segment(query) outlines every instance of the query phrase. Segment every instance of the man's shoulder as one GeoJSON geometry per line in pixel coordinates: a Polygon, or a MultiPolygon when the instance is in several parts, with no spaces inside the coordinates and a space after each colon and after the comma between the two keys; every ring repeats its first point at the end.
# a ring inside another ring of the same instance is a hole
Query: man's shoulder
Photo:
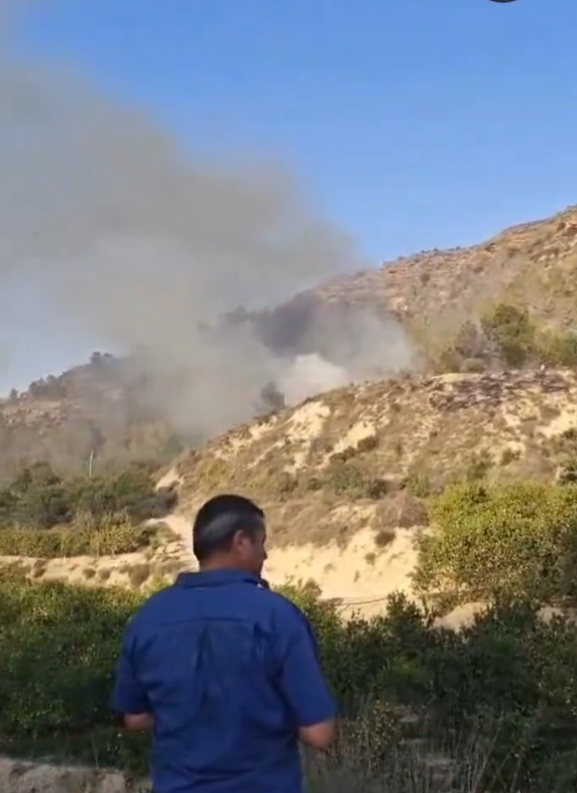
{"type": "Polygon", "coordinates": [[[308,625],[308,621],[305,615],[295,603],[285,596],[278,592],[271,590],[266,590],[265,598],[271,611],[275,618],[286,624],[287,622],[296,623],[303,623],[308,625]]]}
{"type": "MultiPolygon", "coordinates": [[[[281,630],[304,626],[308,628],[308,621],[304,614],[289,598],[267,587],[257,587],[252,585],[243,588],[242,596],[237,590],[235,603],[229,603],[227,611],[240,614],[250,613],[253,619],[264,627],[275,627],[281,630]]],[[[139,607],[132,617],[130,623],[130,631],[134,636],[145,634],[159,624],[164,624],[168,618],[186,606],[179,599],[185,599],[188,613],[190,606],[190,594],[187,589],[171,585],[149,596],[139,607]]],[[[196,598],[202,591],[196,590],[196,598]]],[[[208,597],[205,591],[202,596],[208,597]]]]}
{"type": "Polygon", "coordinates": [[[133,632],[137,632],[148,627],[153,624],[158,620],[162,620],[166,613],[166,608],[171,608],[175,598],[178,598],[177,586],[170,585],[150,595],[144,600],[133,614],[129,624],[133,632]]]}

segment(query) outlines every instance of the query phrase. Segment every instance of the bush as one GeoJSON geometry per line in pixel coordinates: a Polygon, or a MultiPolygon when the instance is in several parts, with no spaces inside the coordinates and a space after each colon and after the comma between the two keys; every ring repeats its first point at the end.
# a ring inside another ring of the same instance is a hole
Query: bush
{"type": "Polygon", "coordinates": [[[71,516],[71,510],[66,497],[66,492],[61,479],[48,464],[41,462],[23,469],[4,490],[0,492],[0,518],[4,523],[47,528],[68,521],[71,516]]]}
{"type": "Polygon", "coordinates": [[[555,334],[549,333],[542,336],[541,344],[543,352],[542,356],[544,363],[553,366],[575,366],[577,363],[577,335],[573,332],[563,332],[565,333],[555,334]]]}
{"type": "Polygon", "coordinates": [[[0,530],[0,555],[11,556],[28,556],[46,558],[64,558],[85,555],[97,556],[131,553],[148,546],[157,532],[156,528],[142,525],[136,527],[122,514],[104,516],[96,523],[92,516],[87,516],[74,526],[50,529],[32,529],[12,528],[0,530]]]}
{"type": "Polygon", "coordinates": [[[505,303],[500,303],[492,310],[484,315],[481,320],[481,326],[487,338],[498,350],[506,365],[515,368],[521,367],[534,357],[535,351],[536,330],[529,317],[528,311],[505,303]]]}
{"type": "Polygon", "coordinates": [[[113,474],[73,480],[68,487],[70,508],[73,513],[88,512],[97,519],[104,515],[123,511],[135,523],[151,517],[163,517],[174,505],[166,496],[166,492],[157,493],[149,470],[143,466],[133,465],[126,470],[113,474]]]}
{"type": "MultiPolygon", "coordinates": [[[[291,587],[284,590],[307,613],[317,633],[323,665],[343,710],[342,741],[326,764],[356,766],[358,780],[390,773],[394,764],[407,763],[408,748],[422,746],[425,735],[428,750],[451,752],[457,762],[457,773],[470,773],[472,741],[482,761],[476,788],[488,793],[517,790],[545,793],[574,789],[577,779],[577,763],[574,737],[577,726],[577,649],[572,626],[562,619],[547,625],[539,621],[533,608],[522,604],[494,606],[460,634],[433,628],[427,617],[401,597],[391,599],[387,617],[341,623],[335,604],[321,603],[314,587],[291,587]]],[[[62,583],[32,584],[5,573],[0,581],[0,752],[58,754],[64,747],[82,760],[91,760],[97,750],[99,762],[143,770],[146,738],[131,738],[113,729],[107,704],[122,629],[141,599],[129,591],[76,588],[62,583]]]]}
{"type": "Polygon", "coordinates": [[[426,498],[431,494],[432,488],[430,479],[427,475],[415,473],[411,473],[401,481],[401,490],[408,490],[408,493],[417,498],[426,498]]]}
{"type": "Polygon", "coordinates": [[[473,600],[529,596],[541,602],[553,602],[575,598],[577,590],[577,485],[530,482],[490,486],[473,481],[451,486],[431,503],[432,535],[422,538],[420,561],[415,577],[415,584],[421,592],[457,593],[465,600],[473,600]]]}
{"type": "Polygon", "coordinates": [[[38,463],[22,470],[0,493],[0,525],[45,529],[76,523],[82,514],[90,514],[97,522],[110,515],[122,513],[127,521],[136,524],[148,518],[162,518],[174,507],[176,502],[176,491],[167,488],[156,493],[150,467],[135,464],[122,471],[94,477],[80,477],[64,480],[55,473],[47,463],[38,463]]]}
{"type": "Polygon", "coordinates": [[[554,366],[574,366],[577,362],[577,335],[570,331],[555,333],[549,330],[540,330],[532,320],[526,307],[501,302],[485,313],[477,324],[469,320],[463,324],[449,346],[440,353],[434,362],[434,369],[440,373],[450,371],[479,372],[499,362],[507,367],[516,368],[539,364],[554,366]]]}
{"type": "Polygon", "coordinates": [[[19,582],[6,575],[0,585],[0,665],[2,672],[0,683],[0,700],[2,704],[0,719],[0,733],[4,740],[77,732],[108,724],[110,720],[106,705],[109,694],[119,637],[124,625],[138,602],[136,597],[127,591],[75,588],[59,583],[36,585],[19,582]]]}
{"type": "Polygon", "coordinates": [[[91,478],[85,477],[63,480],[45,463],[39,463],[22,470],[0,493],[0,555],[33,556],[48,558],[129,553],[148,546],[156,534],[156,530],[143,525],[144,520],[162,518],[176,506],[177,491],[168,487],[155,492],[150,466],[135,464],[125,470],[91,478]]]}
{"type": "Polygon", "coordinates": [[[352,499],[370,499],[377,500],[383,498],[389,491],[390,487],[386,481],[370,475],[360,467],[352,463],[339,461],[331,462],[322,478],[320,485],[338,495],[345,496],[352,499]]]}

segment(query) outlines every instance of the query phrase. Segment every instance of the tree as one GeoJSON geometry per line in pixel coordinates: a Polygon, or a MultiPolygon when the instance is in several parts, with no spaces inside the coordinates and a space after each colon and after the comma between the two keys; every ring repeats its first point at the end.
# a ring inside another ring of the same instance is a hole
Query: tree
{"type": "Polygon", "coordinates": [[[516,368],[524,366],[535,356],[536,348],[536,330],[526,309],[521,309],[506,303],[499,303],[494,309],[481,318],[481,326],[488,339],[495,345],[507,365],[516,368]]]}
{"type": "Polygon", "coordinates": [[[476,481],[452,486],[433,501],[431,508],[432,534],[423,538],[416,582],[421,592],[434,591],[457,594],[466,600],[481,600],[502,597],[530,597],[546,603],[577,596],[577,485],[528,482],[490,486],[476,481]]]}

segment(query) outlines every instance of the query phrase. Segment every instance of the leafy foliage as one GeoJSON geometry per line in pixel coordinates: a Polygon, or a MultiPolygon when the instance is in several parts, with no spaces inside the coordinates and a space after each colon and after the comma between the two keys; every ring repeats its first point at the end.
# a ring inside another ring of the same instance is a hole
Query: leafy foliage
{"type": "Polygon", "coordinates": [[[73,526],[61,527],[49,531],[12,528],[0,530],[0,555],[48,558],[67,558],[83,555],[97,556],[130,553],[149,546],[156,536],[156,528],[133,524],[121,513],[107,515],[96,521],[89,515],[84,516],[73,526]]]}
{"type": "Polygon", "coordinates": [[[535,344],[536,330],[529,317],[528,311],[505,303],[500,303],[494,309],[481,318],[481,327],[488,339],[494,343],[507,366],[514,368],[519,368],[526,364],[535,352],[535,344]]]}
{"type": "MultiPolygon", "coordinates": [[[[577,781],[577,753],[573,738],[577,724],[577,649],[572,626],[562,620],[544,625],[533,608],[523,603],[494,606],[461,633],[440,630],[402,597],[391,598],[387,617],[341,623],[335,604],[320,603],[315,586],[288,588],[284,591],[306,612],[316,631],[325,670],[347,717],[342,726],[348,741],[354,740],[362,757],[378,774],[390,762],[391,754],[407,741],[404,715],[413,714],[418,726],[426,709],[428,732],[439,744],[452,735],[472,734],[485,755],[480,790],[493,791],[529,789],[537,793],[572,789],[577,781]]],[[[100,762],[142,769],[146,742],[114,731],[107,705],[122,628],[138,604],[139,596],[123,590],[77,588],[60,583],[32,584],[5,574],[0,583],[0,751],[57,751],[59,746],[76,747],[80,758],[87,759],[82,736],[89,736],[92,751],[98,742],[100,762]]],[[[463,746],[454,745],[455,759],[465,761],[463,746]]]]}
{"type": "Polygon", "coordinates": [[[175,494],[155,491],[151,470],[145,466],[135,464],[123,470],[93,477],[76,477],[64,480],[46,463],[41,462],[25,468],[0,492],[0,520],[2,524],[36,528],[51,528],[58,525],[73,524],[78,515],[88,514],[97,521],[104,516],[121,512],[132,522],[138,522],[151,517],[163,517],[174,504],[175,494]]]}
{"type": "Polygon", "coordinates": [[[516,369],[543,364],[551,366],[574,366],[577,362],[577,335],[571,331],[554,332],[537,325],[531,317],[526,307],[500,302],[481,315],[478,322],[466,320],[457,332],[451,345],[440,353],[435,366],[440,371],[480,372],[491,366],[497,365],[516,369]]]}
{"type": "Polygon", "coordinates": [[[155,532],[142,526],[145,519],[162,517],[175,505],[176,493],[172,490],[156,491],[150,469],[140,464],[130,466],[124,470],[94,477],[78,477],[63,479],[46,463],[38,463],[22,470],[0,493],[0,555],[38,556],[47,558],[66,557],[84,554],[92,555],[126,553],[134,551],[149,544],[155,532]]]}
{"type": "Polygon", "coordinates": [[[342,462],[337,460],[330,463],[319,484],[336,495],[345,496],[351,499],[379,499],[384,497],[390,489],[385,480],[376,478],[359,466],[351,462],[342,462]]]}
{"type": "Polygon", "coordinates": [[[573,484],[553,484],[529,482],[490,486],[472,481],[451,486],[434,500],[431,506],[432,534],[422,539],[420,563],[414,580],[422,592],[457,592],[462,599],[475,600],[498,597],[529,596],[541,602],[553,602],[575,598],[577,591],[577,486],[573,484]]]}

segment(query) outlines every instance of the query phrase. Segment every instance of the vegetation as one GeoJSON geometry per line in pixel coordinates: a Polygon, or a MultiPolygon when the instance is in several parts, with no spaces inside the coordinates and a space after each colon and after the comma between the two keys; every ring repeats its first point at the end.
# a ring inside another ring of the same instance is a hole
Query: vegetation
{"type": "MultiPolygon", "coordinates": [[[[477,793],[566,793],[577,786],[577,645],[573,621],[577,575],[577,430],[559,432],[572,413],[577,391],[576,373],[551,369],[577,366],[575,236],[575,209],[553,219],[507,232],[484,246],[447,252],[433,251],[365,275],[361,291],[386,308],[393,304],[420,351],[424,370],[479,373],[473,378],[402,377],[324,394],[295,421],[274,381],[264,385],[253,409],[262,417],[258,434],[247,426],[179,461],[184,499],[211,494],[224,483],[263,501],[274,525],[275,543],[349,541],[358,528],[353,510],[374,512],[375,547],[365,558],[374,565],[399,526],[431,525],[423,540],[414,582],[423,604],[420,609],[400,597],[391,598],[386,618],[341,622],[336,604],[321,603],[313,586],[286,590],[308,614],[318,635],[323,663],[344,715],[334,755],[310,767],[311,790],[380,789],[395,793],[477,793]],[[433,619],[459,602],[486,601],[489,609],[459,633],[436,627],[433,619]],[[546,622],[538,616],[543,604],[560,607],[563,616],[546,622]],[[352,443],[356,428],[375,433],[352,443]],[[532,475],[536,481],[510,481],[532,475]]],[[[127,553],[154,541],[145,519],[161,516],[174,506],[174,492],[155,493],[147,459],[165,463],[201,439],[177,435],[160,408],[158,387],[139,361],[94,353],[90,363],[34,383],[23,393],[13,391],[0,405],[0,555],[39,556],[38,572],[49,557],[127,553]]],[[[14,570],[0,573],[0,753],[65,757],[143,772],[147,738],[124,735],[106,708],[122,628],[142,598],[134,592],[27,581],[14,570]]],[[[239,310],[224,323],[250,323],[267,347],[287,355],[316,352],[339,359],[333,343],[354,320],[346,313],[347,286],[337,285],[254,316],[239,310]]],[[[151,580],[151,566],[145,561],[129,570],[134,587],[151,580]]],[[[161,386],[175,393],[182,384],[166,375],[161,386]]],[[[104,582],[94,567],[86,569],[86,578],[104,582]]]]}
{"type": "MultiPolygon", "coordinates": [[[[275,309],[252,313],[240,307],[198,333],[253,334],[281,358],[316,353],[336,362],[350,364],[347,338],[371,340],[366,330],[366,312],[371,308],[388,318],[391,307],[419,353],[419,368],[447,371],[483,371],[510,366],[542,364],[573,366],[577,361],[577,339],[574,322],[577,303],[575,244],[577,212],[575,207],[526,227],[506,230],[490,241],[470,248],[423,252],[369,272],[362,272],[301,294],[275,309]],[[494,303],[486,306],[489,294],[494,303]]],[[[60,472],[86,470],[91,458],[99,471],[110,462],[152,459],[168,462],[186,448],[206,439],[206,427],[195,425],[193,409],[188,433],[172,425],[168,403],[183,403],[192,372],[153,371],[141,353],[122,358],[95,351],[89,362],[33,382],[21,394],[13,388],[8,397],[0,401],[0,478],[10,477],[21,464],[41,459],[51,463],[60,472]]],[[[264,383],[253,410],[258,414],[283,407],[285,399],[274,382],[264,383]]]]}
{"type": "Polygon", "coordinates": [[[460,328],[450,346],[442,352],[435,366],[442,371],[482,371],[490,367],[522,368],[544,364],[552,366],[575,366],[577,362],[577,335],[572,329],[554,332],[538,325],[531,317],[527,307],[501,302],[482,314],[477,323],[467,319],[460,328]]]}
{"type": "MultiPolygon", "coordinates": [[[[389,486],[385,480],[371,476],[369,472],[352,463],[347,462],[333,461],[329,466],[317,485],[328,491],[340,496],[345,496],[351,500],[366,498],[378,500],[383,497],[389,490],[389,486]]],[[[316,484],[313,480],[309,485],[313,490],[316,484]]]]}
{"type": "MultiPolygon", "coordinates": [[[[110,465],[125,467],[130,463],[153,459],[161,464],[170,461],[187,446],[197,444],[199,437],[176,432],[161,410],[157,397],[158,383],[144,371],[142,362],[136,357],[118,358],[108,354],[94,353],[89,363],[73,367],[58,376],[51,375],[31,383],[27,390],[20,392],[12,389],[7,399],[0,399],[0,445],[2,452],[0,463],[0,483],[9,479],[24,465],[30,465],[40,460],[50,464],[61,474],[85,473],[90,466],[102,474],[110,465]]],[[[167,379],[166,387],[170,391],[175,385],[167,379]]]]}
{"type": "Polygon", "coordinates": [[[521,482],[490,486],[483,482],[473,481],[453,485],[433,500],[431,506],[432,534],[422,539],[420,563],[416,576],[416,584],[422,593],[449,594],[462,601],[474,601],[504,597],[530,597],[542,603],[573,603],[577,594],[577,485],[573,483],[563,484],[548,484],[540,482],[521,482]]]}
{"type": "Polygon", "coordinates": [[[143,465],[133,465],[123,470],[92,477],[74,477],[63,480],[47,463],[39,463],[23,469],[0,492],[0,555],[38,556],[46,558],[67,557],[85,554],[96,555],[132,552],[149,544],[154,532],[143,524],[146,519],[163,517],[175,505],[176,495],[172,490],[155,491],[151,469],[143,465]]]}
{"type": "Polygon", "coordinates": [[[153,527],[132,525],[122,514],[108,516],[96,524],[92,519],[85,520],[79,525],[47,531],[8,529],[0,529],[0,555],[49,558],[64,558],[85,555],[95,556],[131,553],[148,546],[156,537],[157,531],[153,527]]]}
{"type": "MultiPolygon", "coordinates": [[[[425,474],[411,472],[399,483],[400,493],[429,506],[432,533],[423,539],[415,583],[424,600],[422,610],[398,595],[390,600],[386,617],[342,622],[336,604],[321,603],[313,586],[285,590],[306,611],[318,635],[323,663],[344,715],[337,745],[330,759],[311,764],[310,776],[333,790],[343,775],[369,789],[375,780],[394,793],[429,791],[565,793],[577,785],[577,646],[570,616],[546,622],[537,616],[542,603],[573,606],[577,565],[577,487],[569,464],[559,482],[489,483],[483,456],[439,494],[425,474]],[[489,609],[459,633],[435,627],[434,617],[451,603],[486,600],[489,609]]],[[[0,753],[18,756],[53,756],[126,768],[137,774],[144,772],[147,738],[122,734],[112,720],[107,705],[121,631],[143,596],[125,590],[76,587],[62,583],[29,583],[15,572],[0,574],[0,753]]],[[[45,463],[22,470],[0,493],[0,552],[53,556],[121,552],[151,541],[142,519],[172,507],[172,493],[155,494],[149,469],[139,464],[106,476],[61,478],[45,463]]],[[[371,440],[371,449],[335,454],[318,484],[349,499],[368,498],[381,501],[388,485],[364,473],[364,455],[381,445],[371,440]]],[[[566,454],[574,453],[576,433],[568,429],[559,440],[566,454]]],[[[150,572],[134,569],[135,578],[150,572]]]]}
{"type": "MultiPolygon", "coordinates": [[[[324,667],[347,718],[343,721],[341,747],[328,763],[344,760],[339,754],[346,751],[349,767],[354,764],[359,779],[390,773],[392,765],[407,764],[425,778],[427,755],[451,752],[454,789],[466,789],[463,776],[476,772],[480,791],[530,790],[537,793],[572,790],[577,780],[577,750],[574,739],[577,722],[577,653],[572,626],[561,620],[548,625],[539,621],[533,608],[523,604],[494,606],[461,634],[439,630],[402,598],[392,598],[387,618],[341,622],[334,606],[320,603],[313,587],[286,592],[305,610],[317,631],[324,667]],[[474,749],[476,768],[471,768],[474,749]]],[[[63,584],[31,584],[6,573],[0,582],[0,751],[12,754],[71,754],[78,759],[97,762],[143,772],[146,738],[127,736],[115,729],[107,705],[121,630],[138,603],[138,596],[127,591],[77,588],[63,584]]]]}

